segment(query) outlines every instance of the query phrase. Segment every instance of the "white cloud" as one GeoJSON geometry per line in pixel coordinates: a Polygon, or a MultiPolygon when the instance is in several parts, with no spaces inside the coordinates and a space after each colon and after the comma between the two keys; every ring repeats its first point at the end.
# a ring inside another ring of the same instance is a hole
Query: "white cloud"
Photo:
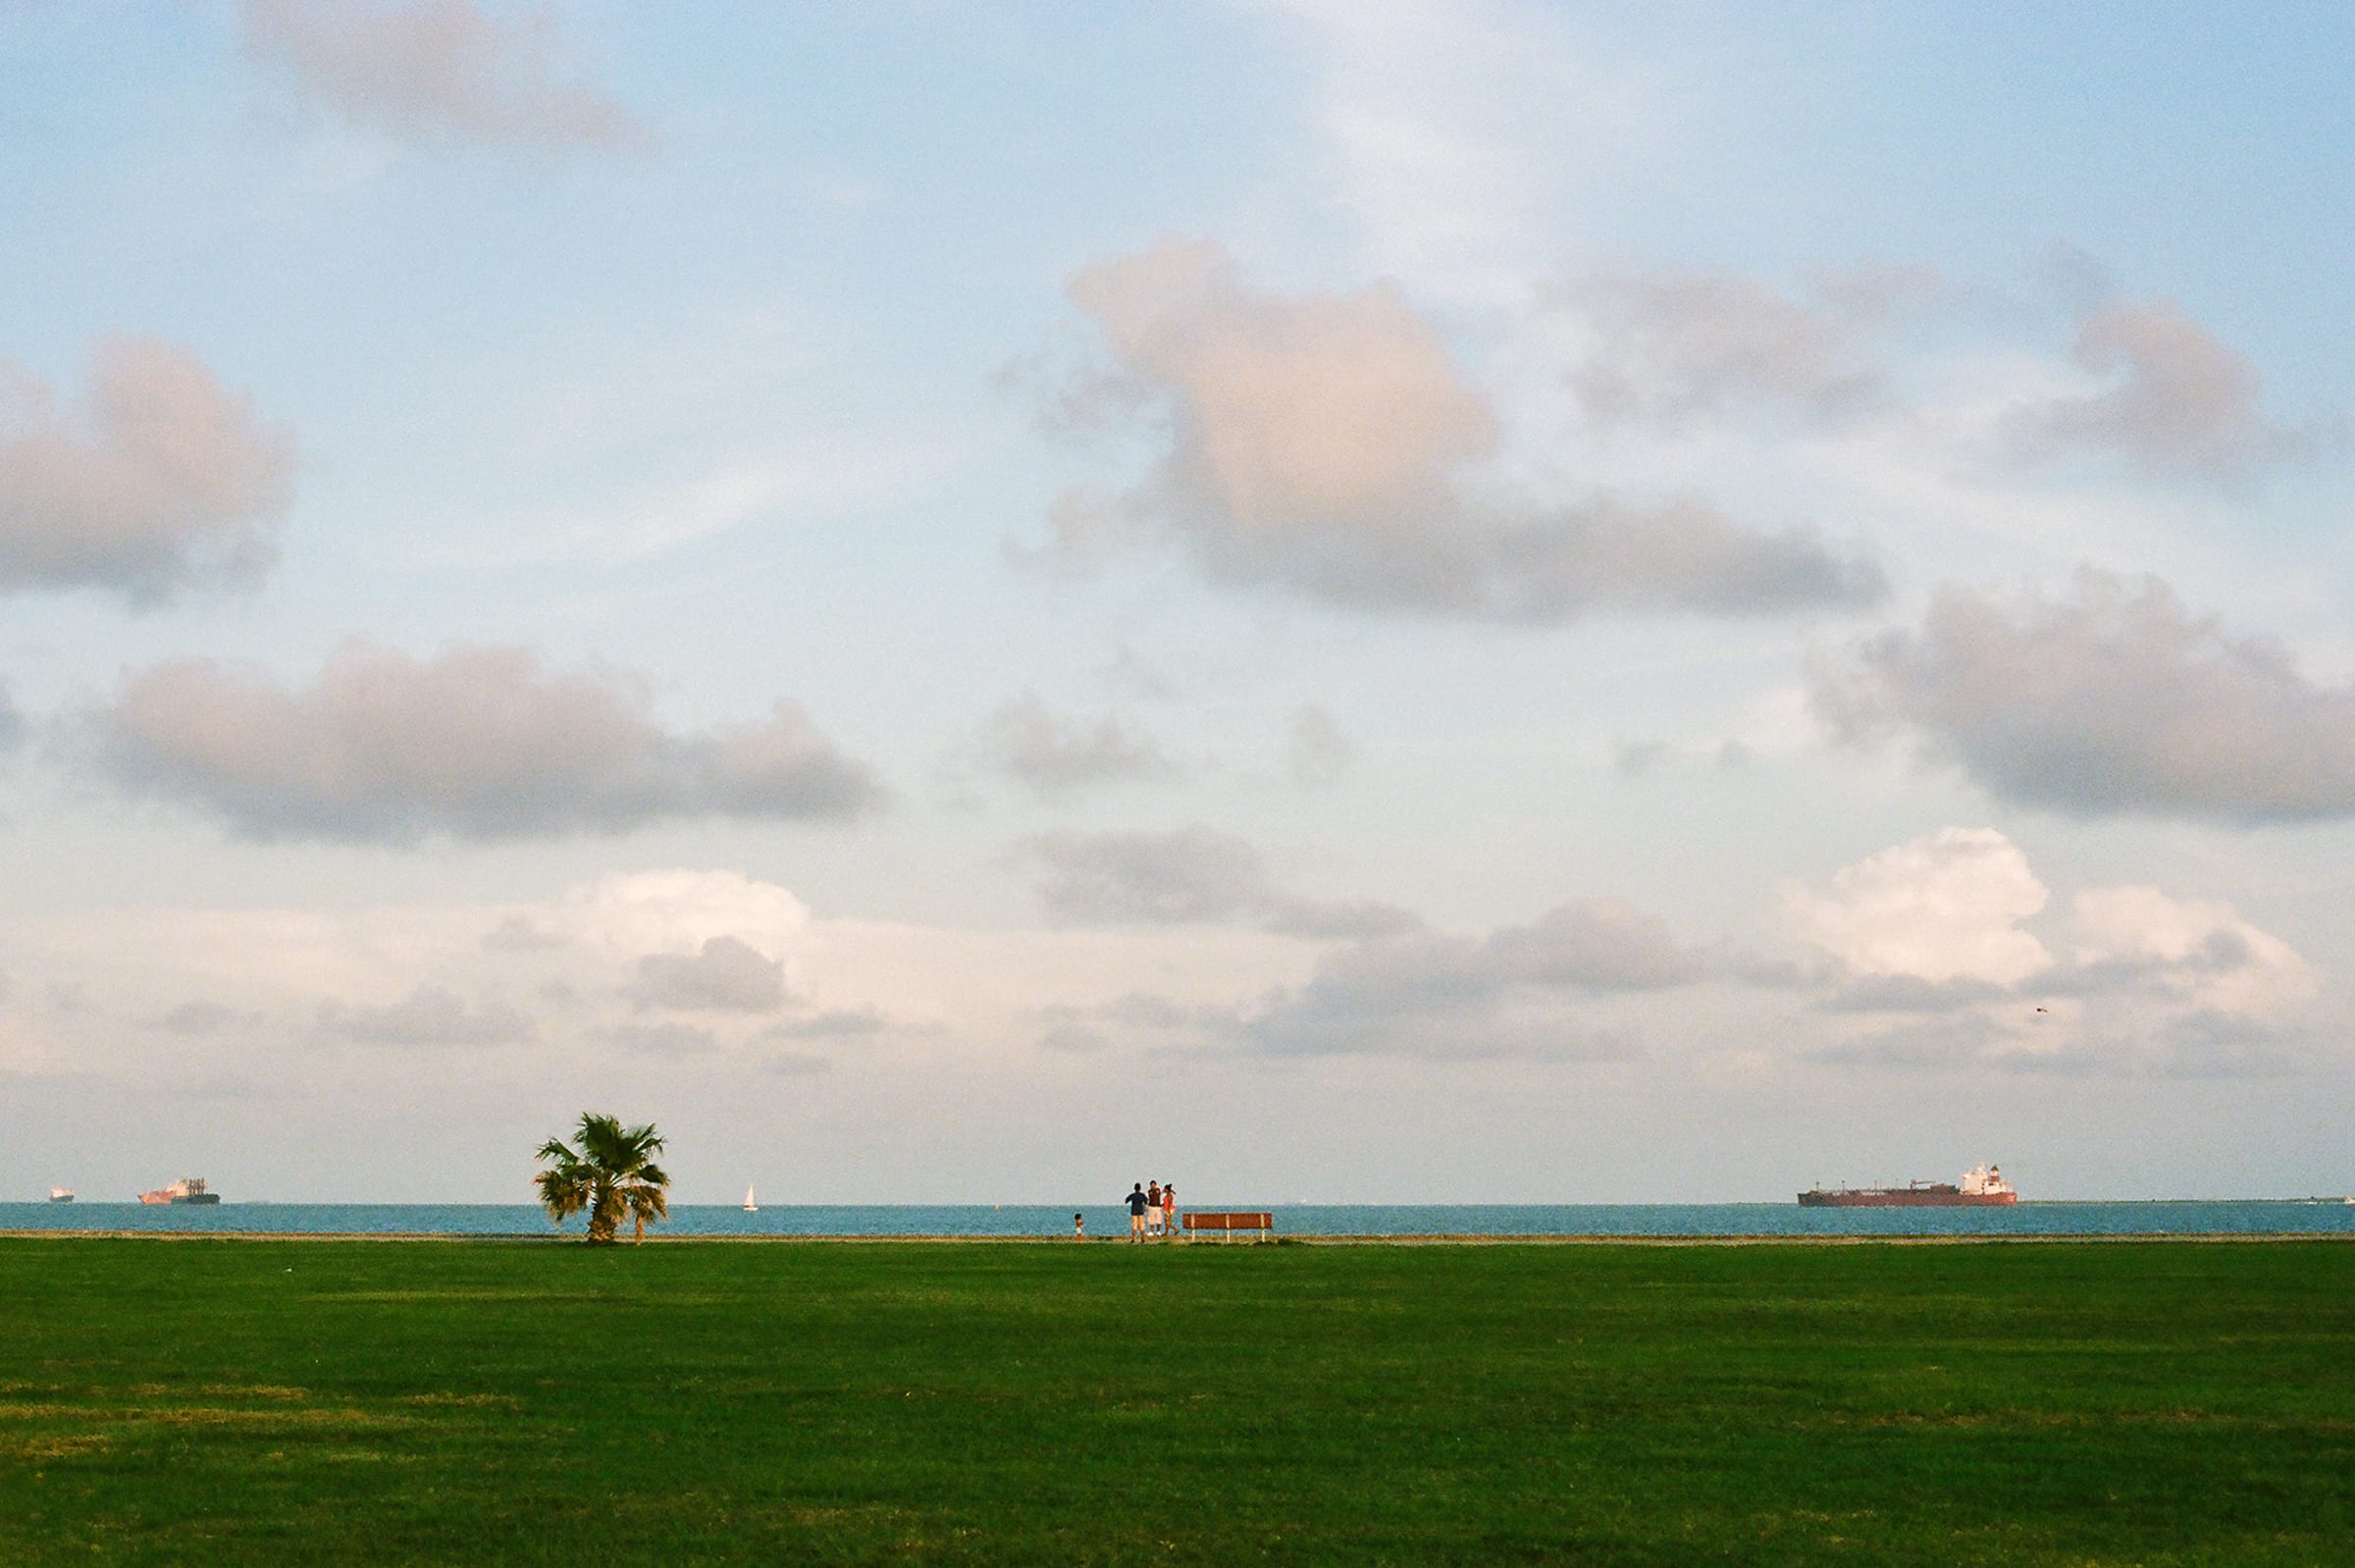
{"type": "Polygon", "coordinates": [[[696,945],[724,935],[771,933],[786,938],[806,928],[811,918],[807,907],[787,889],[735,871],[678,869],[612,874],[576,887],[535,913],[542,921],[574,936],[620,949],[644,951],[654,947],[696,945]]]}
{"type": "Polygon", "coordinates": [[[306,103],[349,122],[429,146],[501,147],[550,154],[623,151],[645,143],[646,131],[609,92],[571,72],[552,7],[519,5],[495,18],[469,0],[244,0],[240,12],[246,48],[253,56],[285,70],[306,103]]]}
{"type": "Polygon", "coordinates": [[[2051,967],[2052,955],[2020,922],[2044,910],[2049,895],[2015,845],[1996,830],[1952,827],[1884,851],[1836,872],[1822,891],[1793,884],[1784,890],[1784,913],[1794,932],[1858,975],[1904,977],[1939,985],[1958,980],[1978,980],[2011,987],[2051,967]]]}
{"type": "Polygon", "coordinates": [[[60,409],[53,391],[22,368],[0,359],[0,589],[99,587],[144,603],[166,601],[192,585],[252,580],[274,560],[273,529],[288,504],[294,448],[287,431],[266,424],[188,351],[145,337],[123,336],[103,340],[93,351],[87,407],[77,418],[60,409]]]}
{"type": "Polygon", "coordinates": [[[2282,940],[2255,926],[2223,902],[2175,899],[2146,884],[2081,890],[2072,900],[2073,960],[2079,968],[2096,973],[2113,968],[2147,977],[2204,1012],[2244,1017],[2276,1016],[2315,996],[2320,984],[2313,967],[2282,940]]]}
{"type": "Polygon", "coordinates": [[[1749,486],[1778,478],[1808,490],[1825,480],[1868,490],[1845,503],[1903,527],[1943,511],[1975,533],[1999,526],[2042,544],[2059,517],[2163,504],[2144,494],[2087,483],[2098,478],[2232,481],[2322,449],[2346,424],[2336,414],[2296,429],[2267,412],[2256,367],[2170,300],[2086,305],[2065,345],[2048,340],[2045,311],[1922,265],[1889,264],[1814,275],[1795,287],[1727,272],[1592,272],[1549,289],[1529,327],[1547,354],[1570,362],[1567,384],[1587,428],[1603,437],[1596,457],[1632,474],[1726,474],[1749,486]],[[1997,524],[1976,516],[1994,505],[2014,514],[1997,524]]]}
{"type": "Polygon", "coordinates": [[[1166,240],[1144,253],[1092,265],[1071,281],[1072,300],[1097,325],[1122,367],[1171,397],[1184,438],[1173,457],[1173,482],[1245,532],[1275,531],[1326,516],[1376,516],[1413,502],[1437,503],[1448,469],[1488,452],[1497,437],[1497,420],[1486,401],[1462,379],[1441,337],[1392,287],[1378,285],[1351,294],[1284,297],[1247,287],[1223,250],[1206,243],[1166,240]]]}
{"type": "Polygon", "coordinates": [[[1854,742],[1909,731],[2000,797],[2083,816],[2135,812],[2245,822],[2335,816],[2355,811],[2355,688],[2311,683],[2277,646],[2228,635],[2214,618],[2193,616],[2166,585],[2149,577],[2136,584],[2087,569],[2078,573],[2073,602],[2031,594],[2013,605],[1958,588],[1937,595],[1917,632],[1896,630],[1862,643],[1847,664],[1818,666],[1811,680],[1814,707],[1838,739],[1854,742]]]}
{"type": "Polygon", "coordinates": [[[2015,416],[2017,439],[2030,456],[2079,450],[2113,456],[2145,473],[2228,477],[2312,450],[2312,437],[2273,422],[2263,410],[2261,377],[2246,356],[2218,339],[2171,300],[2157,299],[2110,306],[2083,319],[2072,346],[2072,358],[2080,369],[2108,383],[2091,392],[2066,395],[2023,408],[2015,416]]]}
{"type": "Polygon", "coordinates": [[[734,936],[707,937],[694,953],[656,953],[639,959],[632,994],[642,1007],[681,1011],[771,1013],[785,1006],[784,965],[734,936]]]}
{"type": "MultiPolygon", "coordinates": [[[[484,1081],[559,1083],[578,1069],[583,1048],[609,1049],[622,1058],[667,1055],[722,1081],[784,1051],[803,1061],[852,1055],[897,1071],[925,1060],[972,1068],[1030,1059],[1043,1009],[1094,1009],[1149,987],[1195,1009],[1220,1008],[1304,972],[1309,950],[1255,929],[1173,925],[1120,930],[980,930],[815,917],[788,888],[738,871],[676,869],[613,873],[527,903],[440,902],[350,908],[117,908],[0,919],[0,952],[33,1005],[16,1004],[0,1033],[0,1071],[83,1071],[146,1083],[160,1073],[232,1069],[301,1093],[333,1082],[363,1095],[412,1088],[402,1052],[319,1051],[323,1044],[482,1047],[484,1081]],[[51,989],[79,993],[86,1005],[70,1013],[36,1000],[51,989]],[[485,943],[486,933],[520,931],[532,940],[485,943]]],[[[1141,1014],[1122,1009],[1115,1029],[1138,1028],[1141,1014]]]]}
{"type": "Polygon", "coordinates": [[[2049,944],[2026,924],[2045,913],[2049,894],[2015,844],[1993,829],[1949,829],[1874,855],[1833,875],[1826,890],[1787,887],[1783,907],[1789,928],[1834,961],[1817,1000],[1827,1017],[1858,1019],[1814,1054],[1827,1061],[1883,1067],[2198,1075],[2275,1071],[2308,1020],[2307,1009],[2321,989],[2314,968],[2288,945],[2220,902],[2181,898],[2142,885],[2083,889],[2074,894],[2049,944]]]}
{"type": "Polygon", "coordinates": [[[601,666],[550,672],[522,648],[456,647],[429,660],[356,645],[332,657],[315,687],[296,692],[206,659],[165,664],[131,676],[117,701],[89,716],[97,765],[125,791],[209,810],[242,836],[263,840],[305,838],[409,843],[438,834],[488,841],[590,831],[616,833],[667,818],[726,815],[752,818],[847,818],[879,805],[883,791],[865,766],[841,753],[791,706],[780,704],[766,722],[682,736],[656,724],[643,681],[601,666]]]}
{"type": "Polygon", "coordinates": [[[1170,444],[1152,474],[1128,494],[1108,497],[1067,492],[1049,513],[1050,539],[1031,557],[1075,570],[1122,551],[1176,546],[1215,582],[1282,589],[1352,609],[1553,624],[1601,608],[1748,616],[1866,603],[1883,591],[1877,568],[1836,555],[1808,529],[1753,532],[1695,498],[1641,505],[1597,493],[1564,505],[1484,497],[1476,467],[1495,450],[1500,426],[1488,401],[1463,379],[1439,333],[1387,285],[1343,294],[1282,296],[1248,287],[1218,246],[1168,239],[1147,252],[1085,268],[1070,286],[1073,300],[1097,325],[1123,373],[1151,392],[1166,413],[1170,444]]]}

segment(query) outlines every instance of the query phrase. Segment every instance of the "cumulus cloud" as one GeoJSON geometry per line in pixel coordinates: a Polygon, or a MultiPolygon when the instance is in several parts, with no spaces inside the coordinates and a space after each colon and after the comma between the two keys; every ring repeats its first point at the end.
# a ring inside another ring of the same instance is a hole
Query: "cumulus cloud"
{"type": "Polygon", "coordinates": [[[1527,925],[1500,928],[1480,939],[1422,932],[1361,943],[1326,956],[1306,984],[1274,992],[1240,1023],[1246,1047],[1278,1055],[1396,1054],[1446,1057],[1532,1054],[1616,1060],[1636,1054],[1634,1041],[1620,1030],[1601,1027],[1564,1008],[1565,997],[1671,988],[1698,982],[1710,973],[1707,959],[1679,945],[1659,919],[1612,900],[1564,905],[1527,925]]]}
{"type": "Polygon", "coordinates": [[[979,754],[992,766],[1043,796],[1093,785],[1153,780],[1174,776],[1178,769],[1151,739],[1132,730],[1112,713],[1092,721],[1067,719],[1051,711],[1035,695],[1028,695],[1004,705],[983,724],[977,742],[979,754]]]}
{"type": "Polygon", "coordinates": [[[2247,822],[2333,817],[2355,810],[2355,687],[2313,684],[2274,644],[2229,636],[2214,618],[2193,616],[2166,585],[2150,577],[2134,583],[2087,569],[2077,574],[2075,598],[2058,601],[2033,594],[2013,604],[1959,589],[1938,595],[1918,631],[1895,630],[1861,644],[1846,663],[1817,665],[1809,679],[1814,709],[1838,739],[1856,743],[1893,732],[1909,732],[2003,799],[2085,816],[2131,812],[2247,822]]]}
{"type": "Polygon", "coordinates": [[[2313,997],[2320,988],[2314,968],[2284,941],[2253,924],[2222,902],[2176,899],[2152,886],[2130,885],[2083,890],[2072,899],[2073,962],[2081,977],[2111,985],[2147,981],[2187,1002],[2198,1015],[2209,1019],[2277,1015],[2313,997]]]}
{"type": "Polygon", "coordinates": [[[2312,436],[2273,422],[2263,408],[2261,378],[2247,356],[2219,340],[2169,299],[2112,305],[2081,320],[2071,354],[2080,369],[2109,383],[2098,392],[2051,398],[2019,411],[2015,421],[2017,441],[2029,456],[2083,451],[2112,456],[2149,474],[2228,477],[2312,449],[2312,436]]]}
{"type": "Polygon", "coordinates": [[[1165,412],[1170,444],[1152,475],[1134,491],[1109,497],[1071,492],[1057,501],[1039,559],[1073,569],[1118,549],[1175,544],[1215,581],[1282,588],[1352,608],[1552,624],[1599,607],[1753,615],[1869,601],[1883,590],[1876,568],[1833,553],[1811,531],[1753,532],[1695,499],[1641,506],[1601,495],[1566,506],[1501,505],[1476,495],[1475,466],[1495,451],[1500,426],[1488,401],[1463,380],[1439,333],[1387,285],[1344,294],[1284,296],[1249,287],[1218,246],[1170,240],[1143,253],[1087,267],[1070,285],[1073,302],[1094,322],[1122,374],[1165,412]]]}
{"type": "Polygon", "coordinates": [[[786,888],[735,870],[679,868],[610,874],[568,890],[561,899],[526,914],[526,918],[536,927],[618,950],[697,947],[711,938],[745,932],[761,933],[763,941],[781,944],[802,932],[811,921],[808,907],[786,888]]]}
{"type": "Polygon", "coordinates": [[[1784,890],[1785,913],[1796,933],[1858,975],[1919,981],[1936,987],[1966,980],[2010,987],[2051,967],[2052,955],[2020,922],[2044,909],[2050,895],[2015,845],[1994,829],[1952,828],[1886,850],[1835,873],[1824,890],[1792,885],[1784,890]]]}
{"type": "Polygon", "coordinates": [[[1163,833],[1050,833],[1029,837],[1017,846],[1018,854],[1042,871],[1037,894],[1051,916],[1066,923],[1167,925],[1249,920],[1278,933],[1315,939],[1366,938],[1414,929],[1420,922],[1406,911],[1375,902],[1328,902],[1294,896],[1273,886],[1261,854],[1245,840],[1196,824],[1163,833]]]}
{"type": "Polygon", "coordinates": [[[61,408],[53,391],[23,368],[0,359],[0,590],[92,587],[118,592],[136,602],[163,602],[192,585],[251,580],[274,560],[273,530],[289,502],[293,447],[288,432],[266,424],[188,351],[148,338],[124,335],[102,340],[94,347],[86,406],[75,414],[61,408]]]}
{"type": "Polygon", "coordinates": [[[1876,1020],[1818,1053],[1826,1060],[1896,1067],[1986,1067],[2038,1071],[2236,1072],[2271,1068],[2320,985],[2313,967],[2286,943],[2220,902],[2178,898],[2143,884],[2077,891],[2046,940],[2024,926],[2046,913],[2050,895],[2014,843],[1995,830],[1951,828],[1874,855],[1835,874],[1826,888],[1786,887],[1783,910],[1790,928],[1832,961],[1819,1000],[1826,1013],[1869,1016],[1876,1020]]]}
{"type": "Polygon", "coordinates": [[[407,843],[438,834],[486,841],[588,831],[620,833],[663,819],[718,815],[758,818],[846,818],[879,805],[883,791],[865,765],[844,756],[794,707],[779,704],[766,722],[679,735],[654,722],[643,682],[602,667],[550,671],[522,648],[457,647],[427,660],[358,645],[334,655],[310,690],[284,690],[260,674],[199,659],[165,664],[131,676],[117,701],[89,716],[96,764],[127,792],[204,808],[249,839],[317,838],[407,843]]]}
{"type": "Polygon", "coordinates": [[[550,154],[611,152],[644,144],[646,131],[607,90],[580,78],[570,66],[552,8],[517,6],[495,18],[468,0],[243,0],[240,20],[248,53],[286,72],[307,105],[352,123],[425,145],[507,148],[550,154]]]}
{"type": "Polygon", "coordinates": [[[707,938],[695,953],[656,953],[639,959],[631,995],[644,1008],[683,1011],[764,1013],[778,1011],[785,1003],[784,965],[734,936],[707,938]]]}
{"type": "Polygon", "coordinates": [[[530,1017],[496,1001],[472,1007],[448,987],[424,983],[398,1001],[385,1005],[354,1008],[333,1003],[322,1006],[319,1017],[320,1032],[333,1039],[361,1044],[403,1046],[440,1045],[495,1045],[530,1041],[537,1031],[530,1017]]]}

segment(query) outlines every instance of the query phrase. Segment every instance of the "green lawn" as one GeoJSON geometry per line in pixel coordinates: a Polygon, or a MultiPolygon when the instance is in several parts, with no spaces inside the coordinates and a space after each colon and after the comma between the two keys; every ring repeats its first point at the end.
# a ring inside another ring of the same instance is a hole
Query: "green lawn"
{"type": "Polygon", "coordinates": [[[2355,1249],[2344,1243],[1424,1247],[676,1243],[602,1250],[557,1243],[167,1241],[0,1238],[0,1563],[550,1563],[851,1562],[2347,1563],[2355,1558],[2355,1249]]]}

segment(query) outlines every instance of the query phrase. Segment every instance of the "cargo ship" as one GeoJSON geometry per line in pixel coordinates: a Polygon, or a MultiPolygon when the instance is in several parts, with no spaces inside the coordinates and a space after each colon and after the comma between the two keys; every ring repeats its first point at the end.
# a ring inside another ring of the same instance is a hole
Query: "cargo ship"
{"type": "Polygon", "coordinates": [[[170,1186],[141,1193],[139,1201],[146,1205],[212,1205],[222,1202],[219,1194],[208,1191],[205,1178],[184,1177],[170,1186]]]}
{"type": "Polygon", "coordinates": [[[1995,1166],[1981,1165],[1964,1174],[1957,1183],[1939,1183],[1916,1180],[1902,1188],[1816,1188],[1797,1194],[1799,1205],[1809,1207],[1942,1207],[2010,1206],[2018,1203],[2018,1194],[1995,1166]]]}
{"type": "Polygon", "coordinates": [[[52,1203],[70,1203],[75,1201],[76,1194],[72,1188],[61,1185],[53,1185],[49,1194],[48,1201],[52,1203]]]}

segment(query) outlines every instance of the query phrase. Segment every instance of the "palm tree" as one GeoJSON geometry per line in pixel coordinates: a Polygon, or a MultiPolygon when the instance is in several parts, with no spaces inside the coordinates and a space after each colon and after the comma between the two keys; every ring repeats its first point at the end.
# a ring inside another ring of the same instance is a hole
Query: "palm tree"
{"type": "Polygon", "coordinates": [[[652,1124],[625,1128],[614,1117],[583,1113],[573,1146],[553,1137],[540,1148],[536,1158],[550,1165],[535,1176],[541,1200],[556,1224],[583,1210],[589,1214],[588,1241],[611,1243],[625,1212],[635,1219],[636,1239],[642,1243],[647,1223],[667,1217],[666,1189],[670,1178],[651,1160],[665,1144],[652,1124]]]}

